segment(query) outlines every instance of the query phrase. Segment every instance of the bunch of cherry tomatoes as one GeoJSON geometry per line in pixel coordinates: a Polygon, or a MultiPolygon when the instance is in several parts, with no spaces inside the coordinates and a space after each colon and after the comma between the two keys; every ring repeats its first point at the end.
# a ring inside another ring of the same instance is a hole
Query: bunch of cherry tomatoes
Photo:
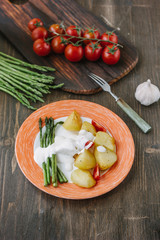
{"type": "Polygon", "coordinates": [[[118,44],[118,39],[117,35],[113,32],[106,32],[101,35],[99,31],[94,28],[87,28],[84,32],[80,27],[76,26],[70,26],[65,29],[64,24],[54,24],[50,26],[48,30],[44,27],[43,22],[38,18],[34,18],[28,23],[28,27],[31,32],[31,36],[33,41],[34,41],[33,45],[33,49],[36,54],[40,56],[46,56],[52,51],[57,54],[64,54],[67,59],[72,62],[78,62],[85,56],[86,59],[90,61],[97,61],[101,57],[104,62],[109,65],[114,65],[119,61],[120,57],[120,52],[119,48],[120,44],[118,44]]]}

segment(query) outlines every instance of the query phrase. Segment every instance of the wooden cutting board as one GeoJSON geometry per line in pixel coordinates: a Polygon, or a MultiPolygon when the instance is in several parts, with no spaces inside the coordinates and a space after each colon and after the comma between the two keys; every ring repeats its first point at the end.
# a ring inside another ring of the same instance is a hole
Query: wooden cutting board
{"type": "Polygon", "coordinates": [[[88,77],[88,73],[92,72],[104,78],[111,84],[117,81],[130,72],[135,66],[138,60],[137,49],[117,32],[119,43],[125,46],[121,50],[121,60],[114,66],[108,66],[100,60],[96,62],[90,62],[85,59],[78,63],[72,63],[65,59],[64,55],[57,55],[53,53],[46,57],[40,57],[35,54],[32,49],[33,43],[30,36],[30,32],[27,27],[28,23],[32,18],[39,17],[44,22],[46,27],[48,27],[54,23],[60,23],[62,20],[66,26],[73,25],[78,25],[83,28],[95,26],[102,33],[108,30],[114,30],[109,26],[108,26],[100,19],[80,6],[78,3],[72,0],[56,0],[52,1],[48,0],[33,0],[21,5],[12,4],[6,0],[1,0],[0,13],[0,30],[29,62],[41,65],[48,65],[56,68],[56,83],[64,82],[65,84],[63,90],[70,92],[81,94],[91,94],[100,91],[100,88],[88,77]]]}

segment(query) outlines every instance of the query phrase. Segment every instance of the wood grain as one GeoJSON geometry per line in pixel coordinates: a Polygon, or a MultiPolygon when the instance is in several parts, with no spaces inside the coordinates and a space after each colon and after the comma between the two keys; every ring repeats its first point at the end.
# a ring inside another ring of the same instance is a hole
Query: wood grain
{"type": "MultiPolygon", "coordinates": [[[[153,83],[160,87],[159,77],[160,75],[160,50],[159,45],[160,33],[159,29],[160,15],[160,5],[158,0],[139,0],[75,0],[92,11],[97,15],[103,14],[114,26],[119,27],[121,34],[127,38],[138,49],[139,57],[139,63],[133,71],[122,80],[112,85],[113,92],[121,97],[152,126],[152,131],[146,135],[142,133],[117,105],[109,95],[103,92],[92,95],[79,95],[57,90],[53,91],[51,95],[45,96],[45,104],[37,103],[35,107],[40,107],[46,104],[60,100],[73,99],[79,99],[97,103],[108,108],[117,114],[125,121],[132,133],[135,143],[136,154],[133,166],[127,178],[117,188],[103,196],[90,200],[76,201],[64,200],[50,196],[36,189],[23,175],[17,164],[15,157],[14,148],[16,135],[22,123],[33,112],[23,106],[10,96],[0,91],[0,240],[54,240],[125,240],[160,240],[160,180],[159,175],[160,163],[159,159],[160,145],[160,102],[154,104],[149,107],[142,106],[135,100],[134,95],[135,90],[138,84],[150,78],[153,83]]],[[[0,50],[16,57],[24,59],[20,54],[4,36],[0,33],[0,50]]]]}
{"type": "Polygon", "coordinates": [[[28,61],[42,65],[54,66],[57,70],[55,74],[57,83],[64,82],[65,84],[62,90],[82,94],[91,94],[101,90],[88,76],[91,71],[103,77],[111,84],[119,80],[131,71],[135,66],[138,60],[138,56],[136,48],[131,44],[117,31],[115,31],[118,36],[119,43],[125,47],[121,51],[121,57],[119,62],[114,66],[108,66],[101,60],[94,62],[90,62],[84,59],[81,63],[71,63],[62,55],[51,54],[47,57],[40,57],[35,54],[32,49],[32,41],[30,36],[30,32],[27,28],[28,23],[33,17],[39,16],[48,28],[51,24],[63,21],[68,26],[73,24],[81,26],[82,28],[95,26],[102,33],[106,31],[106,29],[111,30],[115,29],[109,26],[108,26],[101,20],[77,4],[77,2],[70,0],[60,0],[52,1],[44,0],[40,1],[36,0],[30,1],[22,5],[14,5],[7,1],[2,0],[0,12],[1,16],[0,21],[0,29],[3,33],[22,54],[28,61]],[[9,27],[11,31],[8,31],[9,27]]]}

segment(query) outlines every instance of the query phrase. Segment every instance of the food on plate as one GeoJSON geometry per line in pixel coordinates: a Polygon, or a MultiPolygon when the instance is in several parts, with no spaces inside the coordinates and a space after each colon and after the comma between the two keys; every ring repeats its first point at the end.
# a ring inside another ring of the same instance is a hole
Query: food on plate
{"type": "MultiPolygon", "coordinates": [[[[36,137],[35,144],[38,140],[38,145],[35,146],[34,159],[39,166],[43,168],[44,180],[44,187],[51,183],[50,179],[52,175],[52,183],[54,187],[58,187],[58,183],[64,183],[68,182],[70,183],[74,183],[78,186],[88,188],[93,187],[103,174],[105,173],[104,170],[106,170],[110,167],[115,163],[117,159],[115,141],[113,137],[108,134],[110,133],[100,131],[96,132],[95,122],[89,118],[81,117],[80,114],[75,110],[67,117],[60,118],[55,120],[51,117],[46,117],[45,120],[39,119],[39,128],[40,132],[38,137],[36,137]],[[43,122],[45,122],[45,129],[42,128],[43,122]]],[[[100,129],[101,129],[97,122],[96,125],[100,129]]]]}
{"type": "Polygon", "coordinates": [[[101,146],[96,146],[98,147],[95,147],[94,153],[96,160],[97,163],[99,164],[100,170],[105,170],[109,168],[117,161],[117,157],[116,153],[110,150],[105,147],[101,146]]]}
{"type": "Polygon", "coordinates": [[[36,39],[38,40],[34,41],[33,48],[34,52],[38,55],[41,56],[45,56],[49,54],[51,50],[51,48],[50,44],[48,44],[43,38],[39,38],[41,39],[36,39]]]}
{"type": "Polygon", "coordinates": [[[42,27],[43,26],[43,22],[38,18],[33,18],[35,19],[30,20],[28,24],[28,27],[31,32],[36,28],[41,26],[42,27]]]}
{"type": "MultiPolygon", "coordinates": [[[[28,24],[28,26],[31,32],[32,41],[36,41],[38,39],[43,39],[49,46],[50,44],[54,53],[59,54],[64,54],[65,58],[72,62],[78,62],[85,58],[89,61],[96,61],[102,57],[103,62],[109,65],[115,65],[119,60],[120,56],[120,52],[119,47],[124,47],[118,43],[118,37],[114,31],[110,32],[106,32],[101,35],[99,31],[95,27],[91,28],[86,28],[83,32],[82,28],[76,25],[71,25],[66,28],[63,23],[59,24],[55,23],[50,26],[48,30],[44,27],[42,21],[35,18],[31,20],[28,24]]],[[[50,51],[45,55],[41,55],[35,51],[36,55],[43,56],[49,55],[50,51]]]]}
{"type": "Polygon", "coordinates": [[[85,170],[91,169],[95,167],[96,165],[96,161],[94,156],[89,150],[85,149],[83,149],[85,150],[81,153],[77,155],[76,154],[74,165],[79,168],[85,170]]]}
{"type": "Polygon", "coordinates": [[[92,119],[92,124],[95,128],[98,133],[98,131],[102,131],[106,132],[106,129],[101,125],[93,120],[92,119]]]}
{"type": "Polygon", "coordinates": [[[90,172],[91,171],[85,170],[77,169],[73,171],[71,175],[71,179],[73,183],[81,187],[88,188],[90,188],[96,185],[96,181],[95,180],[90,172]]]}
{"type": "Polygon", "coordinates": [[[119,48],[115,47],[115,45],[111,44],[113,45],[109,45],[103,49],[102,54],[102,59],[105,63],[109,65],[113,65],[117,63],[119,61],[120,57],[120,52],[119,48]]]}
{"type": "Polygon", "coordinates": [[[80,116],[78,112],[74,111],[73,111],[65,121],[63,125],[63,126],[66,130],[73,131],[78,131],[80,130],[82,125],[82,121],[80,116]]]}
{"type": "Polygon", "coordinates": [[[94,126],[90,123],[86,121],[84,121],[81,128],[83,130],[85,130],[92,133],[95,137],[96,134],[96,130],[94,126]]]}
{"type": "Polygon", "coordinates": [[[98,163],[96,163],[96,165],[93,171],[93,177],[96,181],[100,179],[100,168],[98,163]]]}
{"type": "Polygon", "coordinates": [[[102,41],[101,41],[101,45],[104,47],[108,45],[110,45],[110,41],[113,43],[117,44],[118,42],[118,38],[116,34],[112,31],[113,32],[107,32],[102,34],[101,36],[101,40],[104,40],[102,41]]]}
{"type": "Polygon", "coordinates": [[[114,151],[115,147],[115,139],[106,132],[98,131],[96,134],[96,136],[94,142],[96,145],[102,146],[106,147],[112,151],[114,151]]]}

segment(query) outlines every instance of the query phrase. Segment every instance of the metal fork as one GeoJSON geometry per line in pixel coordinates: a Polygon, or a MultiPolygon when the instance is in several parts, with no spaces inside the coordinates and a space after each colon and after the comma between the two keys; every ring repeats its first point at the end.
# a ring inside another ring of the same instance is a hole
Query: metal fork
{"type": "Polygon", "coordinates": [[[88,76],[94,80],[103,90],[110,93],[117,103],[122,109],[136,124],[141,130],[145,133],[149,132],[151,130],[151,126],[140,117],[126,102],[119,97],[112,93],[110,85],[103,79],[100,77],[92,73],[91,72],[88,76]]]}

